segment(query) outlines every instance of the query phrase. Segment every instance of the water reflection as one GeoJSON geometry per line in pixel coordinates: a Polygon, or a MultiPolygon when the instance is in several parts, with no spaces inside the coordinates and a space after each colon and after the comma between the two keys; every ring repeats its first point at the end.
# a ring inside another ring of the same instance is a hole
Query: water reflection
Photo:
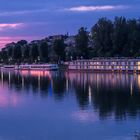
{"type": "MultiPolygon", "coordinates": [[[[89,118],[94,118],[93,112],[87,113],[89,112],[85,112],[90,108],[96,113],[96,118],[98,113],[100,119],[114,118],[116,120],[121,120],[129,118],[133,118],[140,117],[140,75],[132,74],[111,74],[105,73],[107,74],[95,73],[78,73],[54,72],[32,71],[1,71],[0,78],[0,85],[6,86],[10,89],[16,90],[18,95],[18,91],[24,91],[21,93],[27,94],[31,94],[35,96],[40,96],[43,98],[48,96],[52,98],[57,101],[63,101],[68,94],[71,97],[75,97],[78,104],[80,108],[81,112],[74,113],[74,117],[76,114],[81,119],[85,120],[89,118]]],[[[0,95],[0,101],[4,100],[0,95]]]]}
{"type": "Polygon", "coordinates": [[[8,96],[2,93],[0,93],[0,107],[4,107],[5,108],[9,106],[16,106],[19,102],[19,98],[16,97],[18,96],[12,96],[8,97],[8,96]]]}
{"type": "Polygon", "coordinates": [[[122,119],[126,119],[126,117],[135,117],[140,116],[140,94],[139,89],[140,91],[140,85],[139,81],[140,77],[139,75],[119,74],[82,74],[79,73],[75,74],[69,74],[69,78],[71,82],[71,86],[75,89],[75,93],[77,97],[77,100],[79,104],[82,109],[89,106],[92,103],[94,110],[98,112],[101,119],[105,119],[109,116],[111,116],[118,120],[122,119]]]}

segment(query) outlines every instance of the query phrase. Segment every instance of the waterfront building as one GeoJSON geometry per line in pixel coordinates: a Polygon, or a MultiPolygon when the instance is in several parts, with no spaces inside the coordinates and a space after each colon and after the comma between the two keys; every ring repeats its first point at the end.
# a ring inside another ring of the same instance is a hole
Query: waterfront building
{"type": "Polygon", "coordinates": [[[140,72],[140,60],[139,58],[133,59],[135,58],[123,58],[117,59],[119,58],[114,58],[106,59],[108,58],[103,59],[95,58],[96,59],[84,60],[79,60],[71,61],[64,63],[68,66],[68,70],[79,71],[77,70],[82,71],[90,71],[92,72],[97,71],[114,72],[140,72]]]}

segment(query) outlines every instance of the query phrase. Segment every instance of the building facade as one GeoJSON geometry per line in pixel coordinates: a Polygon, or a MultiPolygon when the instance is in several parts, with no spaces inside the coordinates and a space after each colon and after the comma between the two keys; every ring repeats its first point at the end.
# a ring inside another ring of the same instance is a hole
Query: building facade
{"type": "Polygon", "coordinates": [[[77,70],[84,71],[92,71],[90,72],[98,71],[115,72],[140,72],[140,59],[126,59],[128,58],[122,59],[117,59],[111,58],[113,59],[99,59],[83,60],[78,60],[67,62],[66,63],[67,67],[68,65],[68,70],[79,71],[77,70]]]}

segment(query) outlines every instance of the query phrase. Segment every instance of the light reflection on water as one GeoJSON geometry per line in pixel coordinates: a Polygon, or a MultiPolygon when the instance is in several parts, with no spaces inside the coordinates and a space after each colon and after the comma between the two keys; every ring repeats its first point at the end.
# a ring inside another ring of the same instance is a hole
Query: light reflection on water
{"type": "Polygon", "coordinates": [[[25,71],[1,71],[0,78],[0,115],[0,121],[3,124],[0,127],[0,139],[10,140],[17,139],[36,139],[48,140],[63,139],[73,140],[77,139],[86,140],[91,140],[94,138],[98,140],[115,140],[134,139],[133,135],[135,131],[140,131],[139,120],[140,122],[140,75],[132,74],[87,73],[73,73],[63,72],[25,71]]]}

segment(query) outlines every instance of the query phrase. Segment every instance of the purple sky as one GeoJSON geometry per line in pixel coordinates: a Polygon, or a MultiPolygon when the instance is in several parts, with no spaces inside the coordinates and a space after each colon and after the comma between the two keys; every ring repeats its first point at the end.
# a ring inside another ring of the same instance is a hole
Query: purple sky
{"type": "Polygon", "coordinates": [[[64,34],[68,32],[71,34],[76,34],[79,27],[84,26],[89,28],[101,17],[107,17],[112,19],[116,16],[124,16],[128,18],[139,18],[140,8],[140,0],[63,0],[8,0],[0,0],[0,47],[3,47],[6,43],[23,39],[29,40],[38,39],[45,37],[49,35],[58,34],[64,34]]]}

